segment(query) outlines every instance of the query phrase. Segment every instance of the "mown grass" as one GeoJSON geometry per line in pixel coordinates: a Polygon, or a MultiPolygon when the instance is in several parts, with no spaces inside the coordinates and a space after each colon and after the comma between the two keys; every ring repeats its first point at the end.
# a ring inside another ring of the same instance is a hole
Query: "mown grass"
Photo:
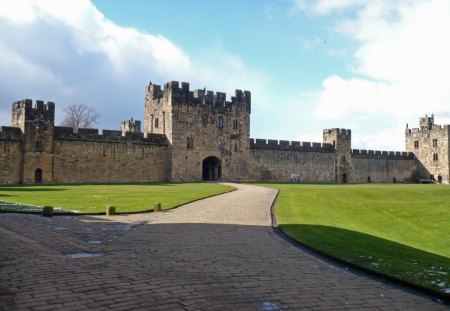
{"type": "Polygon", "coordinates": [[[450,187],[446,185],[377,185],[373,184],[359,185],[326,185],[268,184],[267,186],[278,188],[280,192],[275,208],[276,215],[280,228],[290,236],[310,247],[331,256],[361,267],[450,296],[450,187]]]}
{"type": "Polygon", "coordinates": [[[161,202],[163,210],[169,209],[199,199],[231,191],[233,187],[209,183],[150,183],[146,184],[96,184],[74,185],[50,185],[0,186],[0,211],[12,211],[41,212],[43,206],[49,205],[55,207],[55,213],[71,213],[90,214],[105,213],[107,205],[115,205],[118,213],[129,213],[153,210],[154,203],[161,202]]]}

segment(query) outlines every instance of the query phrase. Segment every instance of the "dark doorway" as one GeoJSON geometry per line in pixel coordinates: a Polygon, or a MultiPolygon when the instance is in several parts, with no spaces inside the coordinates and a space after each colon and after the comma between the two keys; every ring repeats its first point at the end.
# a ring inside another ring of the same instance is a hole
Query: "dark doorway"
{"type": "Polygon", "coordinates": [[[438,183],[442,183],[442,176],[440,175],[438,175],[438,183]]]}
{"type": "Polygon", "coordinates": [[[342,176],[342,183],[347,183],[347,175],[344,173],[342,176]]]}
{"type": "Polygon", "coordinates": [[[202,173],[203,181],[216,181],[220,179],[221,177],[221,167],[220,160],[215,157],[211,156],[206,158],[203,161],[202,169],[202,173]]]}
{"type": "Polygon", "coordinates": [[[43,174],[42,169],[39,168],[35,170],[35,177],[34,179],[35,183],[39,184],[43,182],[43,174]]]}

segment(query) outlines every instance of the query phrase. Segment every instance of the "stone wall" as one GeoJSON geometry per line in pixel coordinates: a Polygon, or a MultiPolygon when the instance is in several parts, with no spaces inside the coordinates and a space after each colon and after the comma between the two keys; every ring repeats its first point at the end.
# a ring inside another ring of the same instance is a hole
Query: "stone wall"
{"type": "Polygon", "coordinates": [[[167,146],[156,146],[143,144],[82,141],[55,140],[54,151],[53,182],[58,183],[113,182],[155,182],[168,180],[168,150],[167,146]]]}
{"type": "Polygon", "coordinates": [[[299,174],[299,182],[326,183],[335,183],[335,153],[331,145],[318,143],[281,141],[256,139],[251,141],[250,156],[250,179],[258,181],[268,181],[287,182],[291,181],[291,174],[299,174]]]}
{"type": "Polygon", "coordinates": [[[168,147],[164,136],[154,134],[144,138],[142,133],[127,132],[125,137],[120,131],[105,130],[100,136],[97,129],[80,129],[75,134],[71,128],[55,127],[55,132],[52,181],[57,183],[70,182],[78,183],[85,182],[153,182],[169,180],[168,147]]]}
{"type": "Polygon", "coordinates": [[[412,153],[400,152],[373,151],[353,149],[352,152],[352,177],[351,182],[356,183],[408,183],[416,181],[417,163],[412,153]]]}
{"type": "Polygon", "coordinates": [[[19,128],[11,127],[6,127],[2,126],[0,132],[0,183],[18,183],[22,182],[22,163],[23,159],[22,154],[22,142],[23,134],[19,128]]]}

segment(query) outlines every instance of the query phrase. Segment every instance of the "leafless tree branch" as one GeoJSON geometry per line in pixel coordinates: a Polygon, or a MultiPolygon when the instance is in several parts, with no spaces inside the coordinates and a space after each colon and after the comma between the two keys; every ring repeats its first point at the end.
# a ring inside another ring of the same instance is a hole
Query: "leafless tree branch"
{"type": "Polygon", "coordinates": [[[80,128],[91,128],[100,121],[101,115],[94,110],[94,109],[83,104],[72,104],[64,109],[65,115],[64,119],[61,123],[62,126],[72,127],[76,132],[80,128]]]}

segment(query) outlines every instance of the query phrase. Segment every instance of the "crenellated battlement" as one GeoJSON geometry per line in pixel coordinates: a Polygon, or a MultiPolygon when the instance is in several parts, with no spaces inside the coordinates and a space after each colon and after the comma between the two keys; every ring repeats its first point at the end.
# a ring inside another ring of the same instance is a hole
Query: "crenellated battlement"
{"type": "Polygon", "coordinates": [[[323,130],[323,134],[326,135],[334,134],[342,136],[351,136],[351,131],[350,129],[338,128],[332,128],[330,129],[325,129],[323,130]]]}
{"type": "Polygon", "coordinates": [[[234,106],[245,108],[249,111],[251,110],[251,92],[249,91],[235,90],[235,95],[231,97],[231,101],[226,101],[226,93],[220,92],[215,92],[204,89],[199,89],[191,91],[189,83],[185,82],[181,82],[181,87],[179,81],[172,81],[165,84],[163,89],[160,85],[150,83],[146,88],[146,98],[149,100],[160,100],[164,99],[170,102],[171,105],[206,105],[218,108],[223,108],[230,109],[234,106]]]}
{"type": "Polygon", "coordinates": [[[152,134],[148,133],[146,138],[143,132],[125,132],[125,135],[119,130],[103,130],[102,134],[100,134],[98,129],[86,128],[80,128],[77,132],[71,127],[54,126],[54,138],[57,140],[74,140],[85,141],[108,142],[125,142],[158,145],[167,145],[167,140],[165,135],[161,134],[152,134]]]}
{"type": "Polygon", "coordinates": [[[359,149],[358,149],[352,149],[352,157],[365,158],[374,158],[387,159],[385,158],[392,159],[414,159],[414,154],[411,152],[388,151],[363,150],[359,149]]]}
{"type": "Polygon", "coordinates": [[[250,138],[250,148],[253,149],[278,150],[289,151],[294,151],[317,152],[334,152],[334,148],[331,144],[323,143],[310,142],[290,141],[287,140],[257,139],[250,138]]]}
{"type": "Polygon", "coordinates": [[[421,134],[428,134],[431,132],[436,132],[443,131],[448,132],[449,130],[449,125],[439,125],[432,123],[429,127],[425,126],[417,128],[408,128],[407,126],[405,133],[408,137],[410,135],[421,134]]]}
{"type": "Polygon", "coordinates": [[[36,100],[34,107],[32,99],[24,99],[12,103],[12,126],[15,127],[20,128],[22,132],[28,135],[35,132],[37,130],[36,126],[31,123],[38,121],[42,124],[45,124],[45,128],[50,129],[53,127],[55,118],[55,104],[52,102],[43,103],[45,102],[41,100],[36,100]]]}
{"type": "Polygon", "coordinates": [[[16,109],[25,109],[25,111],[31,114],[36,113],[50,113],[54,115],[55,111],[55,103],[50,101],[46,103],[45,104],[43,100],[36,100],[36,102],[34,106],[33,105],[33,101],[30,99],[24,99],[17,101],[13,102],[13,110],[16,109]]]}
{"type": "Polygon", "coordinates": [[[1,126],[0,131],[0,140],[22,140],[23,138],[23,134],[21,129],[16,127],[13,127],[1,126]]]}

